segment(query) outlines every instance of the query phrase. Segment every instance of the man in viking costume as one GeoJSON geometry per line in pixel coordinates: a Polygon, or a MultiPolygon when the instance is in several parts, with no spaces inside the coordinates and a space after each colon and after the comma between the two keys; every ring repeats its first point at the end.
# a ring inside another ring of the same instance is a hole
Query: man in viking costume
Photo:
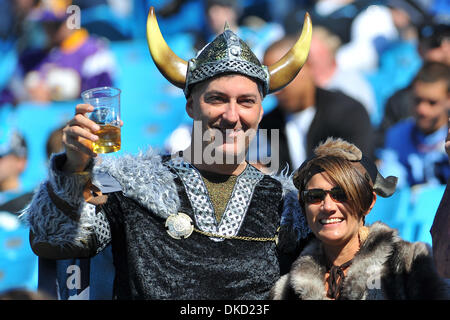
{"type": "Polygon", "coordinates": [[[244,160],[249,140],[257,128],[263,112],[261,101],[264,96],[287,85],[299,71],[307,58],[312,30],[310,18],[306,15],[302,33],[294,46],[280,61],[270,66],[261,65],[248,46],[228,28],[200,51],[196,57],[186,62],[172,52],[161,35],[152,7],[147,20],[147,37],[151,55],[160,72],[174,85],[183,89],[187,99],[185,110],[194,121],[191,147],[176,156],[162,156],[151,150],[136,156],[126,155],[118,158],[106,157],[99,160],[88,145],[95,140],[96,125],[85,116],[93,109],[91,105],[77,104],[75,116],[64,129],[65,152],[52,157],[48,180],[43,182],[24,214],[31,228],[30,241],[34,252],[40,256],[53,259],[94,256],[110,243],[116,272],[114,288],[115,297],[119,299],[264,299],[281,273],[289,271],[289,256],[306,242],[311,234],[298,209],[295,189],[287,178],[267,176],[244,160]]]}

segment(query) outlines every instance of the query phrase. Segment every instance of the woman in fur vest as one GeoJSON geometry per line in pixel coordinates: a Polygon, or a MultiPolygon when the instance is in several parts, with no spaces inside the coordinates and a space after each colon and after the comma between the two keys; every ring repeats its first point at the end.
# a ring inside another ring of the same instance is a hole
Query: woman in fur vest
{"type": "Polygon", "coordinates": [[[368,227],[364,226],[364,220],[375,204],[377,195],[388,197],[394,193],[397,179],[394,177],[383,178],[372,161],[365,157],[357,147],[341,139],[329,139],[316,148],[313,156],[304,162],[294,174],[294,183],[299,192],[299,202],[315,237],[302,251],[289,272],[277,281],[271,292],[271,299],[334,299],[338,300],[371,299],[448,299],[446,283],[438,275],[433,262],[430,248],[424,243],[411,243],[401,240],[395,231],[379,221],[368,227]]]}

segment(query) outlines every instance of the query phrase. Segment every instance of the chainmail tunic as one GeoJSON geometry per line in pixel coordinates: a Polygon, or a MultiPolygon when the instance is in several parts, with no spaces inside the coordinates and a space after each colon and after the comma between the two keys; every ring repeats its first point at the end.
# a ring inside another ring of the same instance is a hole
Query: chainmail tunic
{"type": "MultiPolygon", "coordinates": [[[[280,265],[279,254],[275,243],[212,238],[195,232],[188,238],[179,240],[171,238],[167,233],[164,226],[164,219],[157,217],[135,201],[117,192],[110,195],[103,209],[111,227],[114,262],[116,269],[116,296],[120,299],[266,299],[271,288],[280,275],[280,265]]],[[[276,233],[279,225],[282,208],[282,187],[278,181],[262,174],[251,166],[238,177],[231,198],[235,197],[239,206],[235,208],[230,201],[220,222],[216,222],[214,214],[207,211],[212,208],[210,199],[203,199],[204,187],[202,180],[196,178],[198,171],[188,167],[183,167],[184,163],[172,164],[171,168],[179,177],[174,179],[177,186],[181,204],[179,210],[191,217],[197,228],[223,234],[256,237],[273,237],[276,233]],[[254,187],[246,199],[241,198],[240,192],[236,192],[243,180],[243,187],[254,187]],[[203,207],[193,208],[193,197],[198,203],[204,200],[203,207]],[[239,205],[245,205],[242,211],[239,205]],[[210,208],[205,211],[201,208],[210,208]]]]}
{"type": "Polygon", "coordinates": [[[65,256],[82,257],[93,256],[110,243],[115,271],[114,296],[119,299],[266,299],[271,288],[280,275],[288,271],[298,249],[304,245],[310,233],[304,218],[299,211],[296,193],[286,177],[274,177],[265,175],[250,165],[225,188],[227,201],[224,210],[218,208],[224,205],[221,199],[212,200],[208,192],[218,195],[222,186],[208,188],[200,172],[180,157],[172,159],[168,156],[162,159],[151,150],[137,156],[126,156],[116,159],[105,159],[92,169],[93,175],[88,172],[72,175],[65,175],[58,169],[65,160],[64,154],[54,156],[51,161],[49,180],[42,184],[24,214],[34,236],[33,240],[65,248],[65,256]],[[190,217],[195,229],[189,237],[175,240],[167,232],[165,225],[166,218],[180,211],[190,217]],[[97,206],[86,202],[81,191],[92,176],[94,182],[107,197],[107,202],[97,206]],[[76,212],[63,208],[53,198],[67,202],[76,212]],[[221,218],[217,220],[215,211],[222,212],[221,218]],[[274,241],[277,234],[279,242],[274,241]]]}
{"type": "Polygon", "coordinates": [[[227,203],[232,193],[237,177],[232,175],[224,175],[206,172],[207,171],[201,171],[202,179],[205,184],[213,206],[217,222],[219,223],[226,208],[227,203]]]}

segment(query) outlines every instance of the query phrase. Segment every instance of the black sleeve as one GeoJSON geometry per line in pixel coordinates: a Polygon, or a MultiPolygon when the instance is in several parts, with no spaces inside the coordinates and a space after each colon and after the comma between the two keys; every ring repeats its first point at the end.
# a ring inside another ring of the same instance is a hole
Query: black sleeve
{"type": "Polygon", "coordinates": [[[382,120],[378,127],[376,131],[375,138],[375,148],[384,148],[384,143],[385,135],[388,128],[389,128],[401,120],[405,119],[413,114],[411,108],[413,104],[413,99],[411,87],[407,87],[398,91],[388,99],[385,105],[383,116],[382,120]]]}
{"type": "Polygon", "coordinates": [[[437,270],[442,277],[450,278],[450,266],[449,262],[450,258],[450,240],[448,234],[450,227],[450,217],[449,213],[450,209],[450,180],[449,180],[443,196],[435,216],[431,230],[433,255],[437,270]]]}
{"type": "Polygon", "coordinates": [[[344,101],[344,104],[337,106],[336,110],[333,110],[334,116],[330,117],[330,121],[332,121],[334,128],[332,135],[335,137],[340,137],[354,144],[367,156],[374,159],[374,140],[373,142],[374,132],[373,127],[371,123],[370,118],[365,108],[357,101],[349,98],[348,100],[344,101]]]}
{"type": "Polygon", "coordinates": [[[311,151],[321,142],[325,141],[328,137],[341,138],[356,145],[368,157],[373,158],[373,127],[368,112],[360,102],[340,92],[335,92],[317,88],[316,99],[316,115],[312,123],[308,134],[309,144],[311,151]]]}

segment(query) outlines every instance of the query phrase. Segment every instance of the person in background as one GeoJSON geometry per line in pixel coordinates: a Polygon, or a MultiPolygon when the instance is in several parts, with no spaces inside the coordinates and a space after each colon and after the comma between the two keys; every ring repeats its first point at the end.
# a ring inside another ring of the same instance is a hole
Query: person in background
{"type": "Polygon", "coordinates": [[[394,172],[399,178],[399,186],[411,186],[424,183],[445,184],[450,175],[450,168],[444,146],[444,141],[448,131],[447,123],[450,107],[450,67],[446,64],[435,62],[427,62],[423,66],[412,83],[414,101],[412,106],[414,117],[399,122],[386,132],[385,144],[380,153],[380,172],[394,172]]]}
{"type": "Polygon", "coordinates": [[[310,53],[308,59],[308,64],[311,70],[311,73],[317,86],[329,90],[338,90],[358,101],[363,104],[370,116],[376,111],[376,102],[374,92],[370,84],[360,72],[350,69],[344,69],[337,64],[336,57],[336,53],[341,45],[340,39],[324,26],[315,26],[312,37],[310,53]]]}
{"type": "Polygon", "coordinates": [[[336,54],[336,59],[339,66],[345,70],[351,69],[355,69],[361,72],[369,72],[377,69],[379,58],[379,43],[390,41],[399,35],[394,24],[389,8],[385,5],[386,1],[378,1],[375,3],[371,0],[347,0],[343,1],[325,0],[314,1],[313,9],[318,22],[327,26],[340,36],[342,41],[342,45],[336,54]]]}
{"type": "MultiPolygon", "coordinates": [[[[417,27],[419,37],[417,47],[417,53],[422,62],[418,67],[412,78],[412,81],[420,69],[422,64],[428,61],[433,62],[439,62],[450,66],[449,55],[450,57],[450,25],[434,23],[432,22],[417,27]]],[[[382,119],[375,132],[375,148],[379,149],[383,148],[385,140],[385,136],[388,129],[400,121],[413,116],[414,95],[412,86],[413,82],[410,80],[403,86],[388,97],[383,109],[382,119]]]]}
{"type": "Polygon", "coordinates": [[[52,101],[61,101],[77,99],[82,91],[93,87],[108,86],[112,85],[115,69],[115,60],[104,40],[91,35],[77,23],[76,17],[65,12],[67,8],[72,2],[68,0],[58,0],[44,3],[29,14],[28,19],[41,24],[46,33],[47,46],[41,50],[26,51],[18,58],[19,62],[18,67],[9,83],[0,94],[0,104],[6,103],[17,104],[23,101],[29,101],[46,103],[52,101]]]}
{"type": "Polygon", "coordinates": [[[0,128],[0,211],[7,211],[14,214],[18,214],[28,203],[31,200],[33,193],[22,189],[20,177],[26,168],[27,164],[28,154],[27,144],[25,138],[16,130],[7,124],[3,124],[0,128]]]}
{"type": "MultiPolygon", "coordinates": [[[[291,171],[302,163],[312,152],[315,146],[330,136],[343,138],[354,143],[368,155],[372,155],[372,128],[369,116],[363,105],[357,101],[340,92],[330,91],[319,87],[315,84],[310,65],[308,60],[304,67],[290,84],[275,94],[278,104],[273,110],[263,116],[259,129],[267,129],[267,142],[272,140],[271,129],[279,129],[279,141],[280,171],[288,165],[291,171]]],[[[265,64],[271,64],[278,60],[287,52],[294,41],[290,36],[271,45],[266,52],[263,60],[265,64]]]]}
{"type": "Polygon", "coordinates": [[[37,285],[37,272],[38,260],[32,251],[28,240],[29,236],[29,228],[24,222],[20,220],[19,215],[32,199],[33,191],[24,190],[21,176],[27,166],[28,156],[28,152],[26,140],[16,128],[8,123],[3,123],[5,119],[0,119],[0,276],[0,292],[15,288],[25,288],[33,291],[37,285]]]}
{"type": "Polygon", "coordinates": [[[364,220],[375,204],[378,196],[389,197],[394,193],[396,185],[396,177],[390,176],[385,179],[379,174],[374,162],[367,158],[356,146],[341,139],[330,138],[314,150],[314,155],[303,163],[293,176],[293,181],[298,190],[299,204],[315,237],[304,249],[292,266],[290,273],[281,277],[270,292],[273,299],[358,300],[387,300],[448,299],[448,288],[443,279],[439,277],[434,264],[431,249],[427,244],[418,242],[412,243],[404,241],[398,236],[397,231],[380,222],[376,222],[369,226],[365,226],[364,220]]]}
{"type": "Polygon", "coordinates": [[[441,24],[435,23],[437,24],[428,25],[426,24],[422,26],[421,30],[421,34],[422,40],[419,47],[419,51],[425,60],[430,61],[440,62],[446,64],[450,66],[450,24],[446,24],[442,23],[441,24]]]}
{"type": "Polygon", "coordinates": [[[6,1],[1,0],[0,3],[2,10],[0,13],[0,39],[7,41],[12,41],[16,51],[20,53],[26,44],[28,46],[33,45],[33,40],[29,38],[35,35],[28,24],[27,16],[38,5],[41,0],[24,0],[6,1]]]}
{"type": "Polygon", "coordinates": [[[203,35],[199,38],[195,47],[199,50],[207,43],[211,41],[215,36],[223,32],[224,26],[227,23],[229,27],[232,30],[251,47],[257,58],[261,60],[265,50],[272,42],[278,40],[284,36],[284,30],[282,26],[277,23],[262,20],[261,18],[255,16],[247,17],[242,22],[240,19],[243,12],[243,5],[236,0],[206,0],[204,4],[205,6],[205,13],[207,20],[207,27],[204,31],[203,35]]]}

